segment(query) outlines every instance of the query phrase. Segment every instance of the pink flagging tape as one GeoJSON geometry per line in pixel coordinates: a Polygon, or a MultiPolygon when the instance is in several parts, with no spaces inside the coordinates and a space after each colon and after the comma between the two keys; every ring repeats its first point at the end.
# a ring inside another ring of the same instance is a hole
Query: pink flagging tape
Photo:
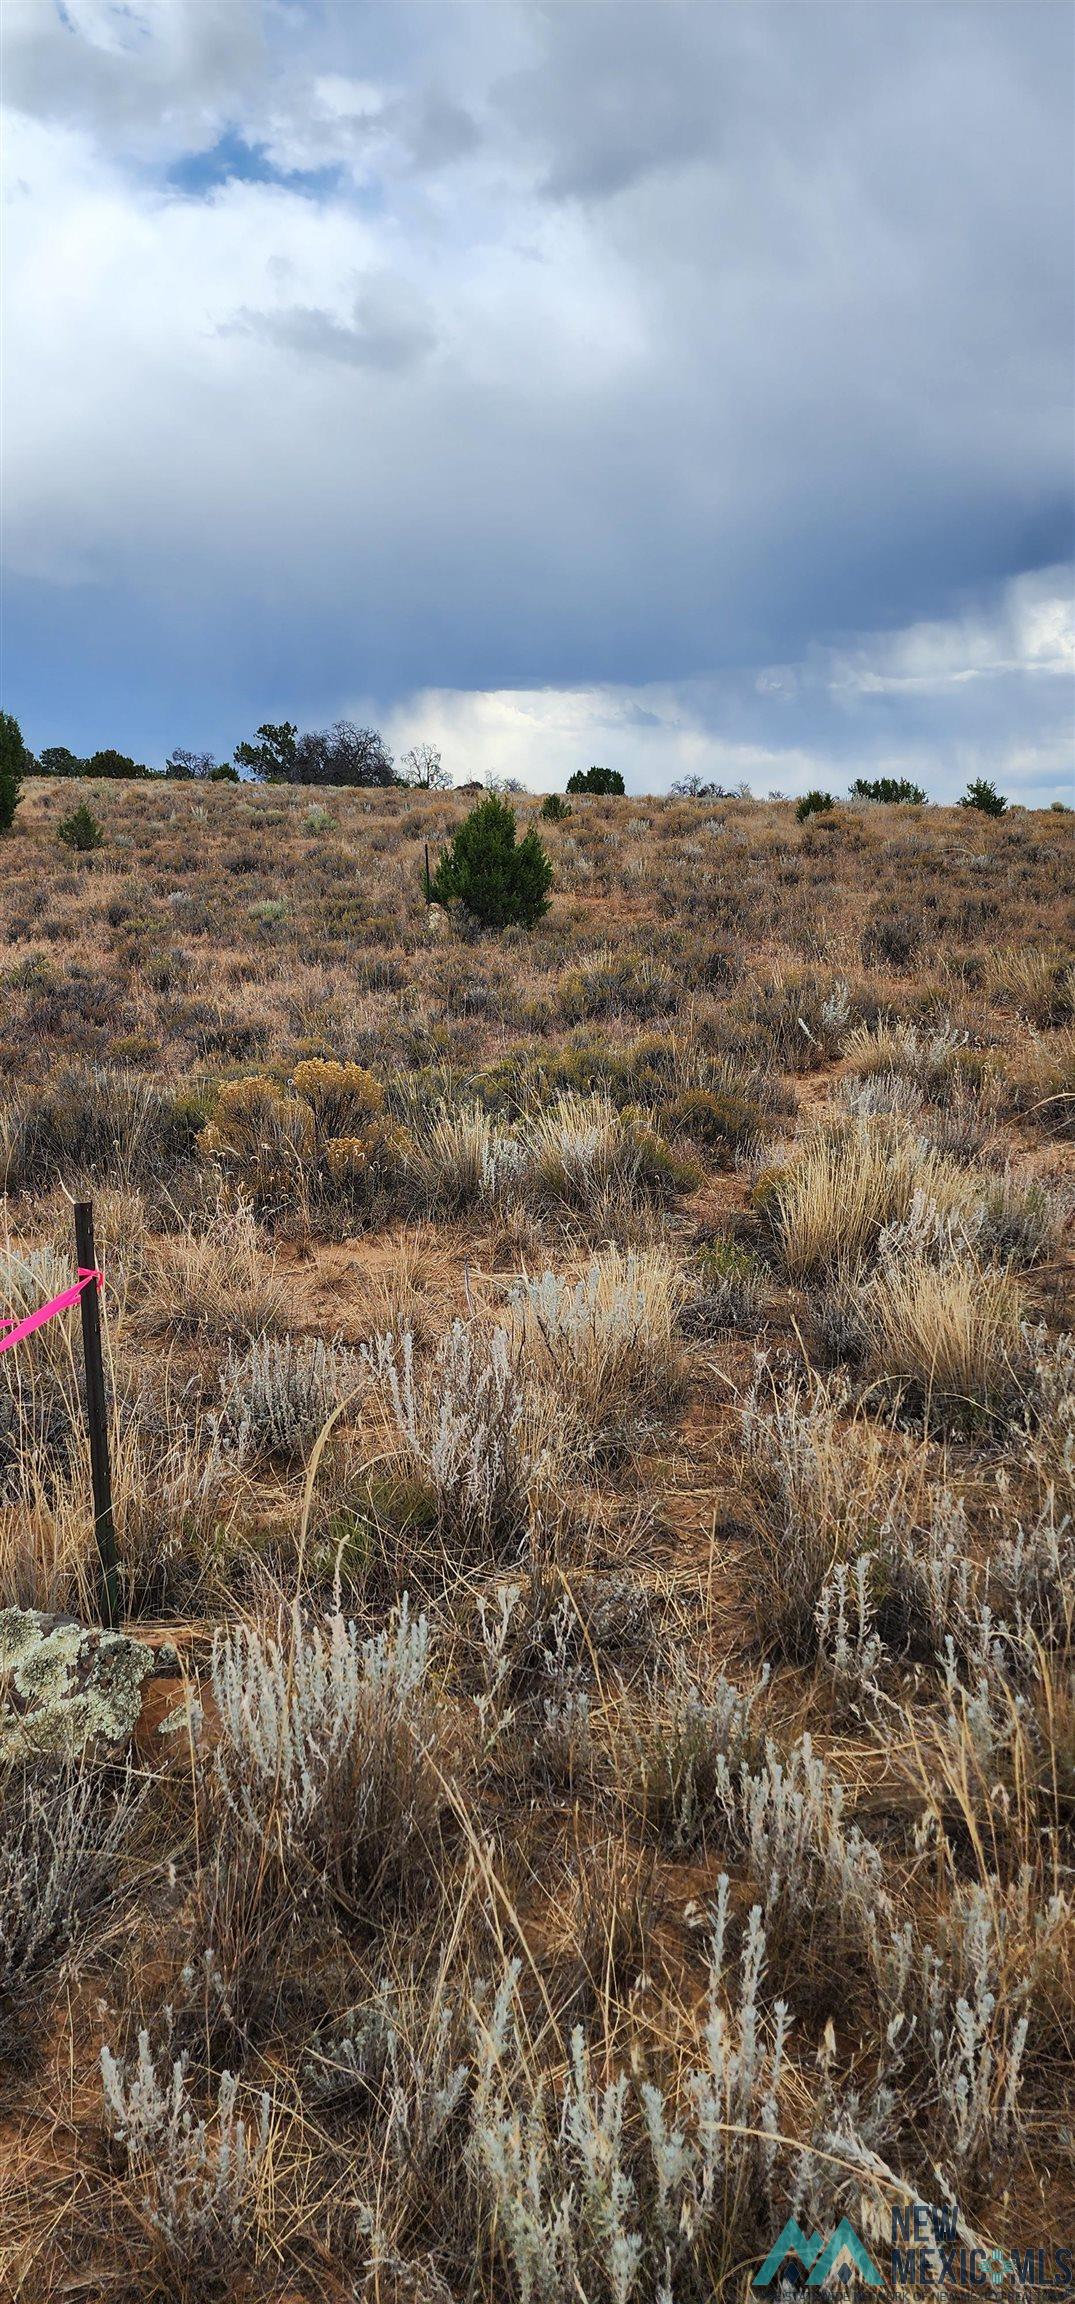
{"type": "Polygon", "coordinates": [[[85,1288],[94,1282],[99,1288],[103,1283],[103,1274],[96,1270],[79,1267],[77,1283],[22,1319],[0,1318],[0,1330],[11,1331],[0,1336],[0,1352],[4,1351],[32,1333],[56,1315],[78,1303],[85,1288]]]}

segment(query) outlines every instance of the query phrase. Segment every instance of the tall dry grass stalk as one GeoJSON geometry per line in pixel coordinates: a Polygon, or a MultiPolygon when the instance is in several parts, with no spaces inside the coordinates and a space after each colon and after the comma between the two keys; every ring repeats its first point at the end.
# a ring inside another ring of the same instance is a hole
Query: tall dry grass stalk
{"type": "Polygon", "coordinates": [[[189,1219],[177,1232],[151,1243],[146,1255],[137,1311],[138,1324],[149,1334],[173,1333],[202,1336],[215,1343],[279,1331],[284,1321],[286,1295],[277,1273],[274,1254],[260,1237],[252,1209],[243,1201],[230,1208],[221,1200],[208,1223],[198,1227],[189,1219]]]}
{"type": "Polygon", "coordinates": [[[763,1359],[739,1415],[755,1539],[754,1611],[761,1634],[794,1657],[809,1658],[817,1652],[819,1606],[834,1567],[878,1546],[890,1524],[921,1526],[929,1521],[928,1474],[924,1452],[900,1437],[886,1434],[869,1414],[855,1412],[849,1387],[840,1378],[778,1384],[763,1359]]]}
{"type": "Polygon", "coordinates": [[[927,1147],[904,1125],[885,1119],[818,1128],[800,1143],[789,1166],[779,1173],[772,1186],[776,1232],[786,1270],[798,1282],[838,1267],[861,1268],[875,1248],[883,1228],[906,1217],[917,1194],[922,1194],[941,1210],[956,1212],[972,1198],[966,1176],[927,1147]]]}
{"type": "Polygon", "coordinates": [[[925,1401],[927,1409],[962,1406],[971,1415],[1013,1405],[1027,1371],[1028,1355],[1023,1335],[1023,1306],[1019,1285],[1008,1271],[954,1257],[938,1265],[921,1259],[891,1262],[870,1281],[861,1299],[873,1373],[888,1385],[906,1386],[925,1401]]]}
{"type": "Polygon", "coordinates": [[[643,1157],[636,1134],[607,1096],[580,1097],[566,1094],[538,1112],[528,1125],[527,1144],[534,1188],[539,1195],[577,1207],[599,1206],[610,1194],[632,1194],[643,1172],[643,1157]]]}
{"type": "Polygon", "coordinates": [[[1069,1023],[1075,1011],[1075,968],[1070,955],[1060,944],[1050,942],[1004,947],[989,957],[986,974],[987,990],[1011,1002],[1034,1025],[1041,1028],[1069,1023]]]}
{"type": "Polygon", "coordinates": [[[599,1252],[576,1282],[547,1273],[516,1288],[511,1299],[513,1349],[517,1361],[539,1384],[556,1390],[567,1422],[589,1440],[627,1433],[630,1423],[673,1405],[682,1392],[684,1365],[676,1318],[685,1295],[685,1283],[678,1267],[663,1249],[608,1249],[599,1252]]]}

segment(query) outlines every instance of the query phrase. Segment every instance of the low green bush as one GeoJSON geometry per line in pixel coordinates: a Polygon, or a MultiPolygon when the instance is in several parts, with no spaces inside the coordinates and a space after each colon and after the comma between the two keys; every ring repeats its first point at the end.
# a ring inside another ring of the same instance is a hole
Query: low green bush
{"type": "Polygon", "coordinates": [[[982,778],[969,780],[966,792],[960,799],[959,806],[974,809],[997,818],[1006,812],[1008,805],[1007,799],[998,793],[992,781],[982,778]]]}
{"type": "Polygon", "coordinates": [[[762,1133],[765,1119],[759,1106],[748,1097],[726,1090],[709,1090],[699,1087],[684,1091],[665,1107],[661,1115],[662,1125],[668,1133],[685,1136],[710,1152],[729,1154],[762,1133]]]}
{"type": "Polygon", "coordinates": [[[440,859],[430,885],[431,900],[442,905],[458,904],[484,928],[500,929],[513,924],[532,929],[548,910],[553,867],[533,827],[518,841],[515,813],[497,794],[490,794],[466,817],[440,859]]]}
{"type": "Polygon", "coordinates": [[[851,796],[885,804],[923,804],[926,800],[925,790],[907,778],[884,777],[872,779],[856,778],[850,788],[851,796]]]}
{"type": "Polygon", "coordinates": [[[87,804],[83,802],[59,822],[57,829],[57,838],[66,846],[77,852],[89,852],[103,845],[103,831],[87,804]]]}
{"type": "Polygon", "coordinates": [[[584,771],[578,770],[568,779],[567,792],[572,793],[605,796],[623,796],[625,792],[624,778],[620,773],[598,765],[593,765],[584,771]]]}
{"type": "Polygon", "coordinates": [[[798,800],[795,810],[796,820],[801,823],[807,820],[812,814],[832,811],[835,806],[835,802],[831,794],[818,790],[811,790],[798,800]]]}
{"type": "Polygon", "coordinates": [[[515,1047],[483,1071],[474,1083],[477,1099],[488,1112],[512,1117],[540,1108],[558,1094],[604,1094],[621,1110],[634,1103],[651,1108],[662,1104],[671,1092],[677,1061],[675,1043],[667,1034],[652,1034],[625,1043],[581,1036],[537,1052],[530,1046],[515,1047]]]}
{"type": "Polygon", "coordinates": [[[648,959],[629,954],[619,958],[608,952],[581,966],[564,972],[557,983],[557,1004],[564,1019],[571,1024],[624,1014],[643,1020],[674,1013],[680,997],[675,979],[648,959]]]}

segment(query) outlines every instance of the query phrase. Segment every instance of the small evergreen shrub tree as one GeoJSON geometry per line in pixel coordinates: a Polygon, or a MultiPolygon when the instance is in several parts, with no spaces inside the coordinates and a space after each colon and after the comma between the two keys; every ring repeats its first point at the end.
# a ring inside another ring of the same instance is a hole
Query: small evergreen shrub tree
{"type": "Polygon", "coordinates": [[[576,771],[568,780],[567,789],[568,793],[583,793],[604,796],[623,796],[625,792],[624,780],[620,773],[598,765],[592,765],[585,771],[576,771]]]}
{"type": "Polygon", "coordinates": [[[88,852],[102,845],[103,835],[100,825],[87,805],[83,802],[57,825],[57,837],[66,846],[78,852],[88,852]]]}
{"type": "Polygon", "coordinates": [[[958,804],[964,808],[972,808],[997,818],[1006,812],[1008,805],[1007,799],[998,793],[992,781],[982,778],[968,781],[967,791],[958,804]]]}
{"type": "Polygon", "coordinates": [[[514,923],[532,929],[547,910],[553,867],[533,827],[518,842],[514,810],[492,793],[467,816],[439,861],[431,882],[431,901],[444,905],[456,902],[484,926],[498,929],[514,923]]]}
{"type": "Polygon", "coordinates": [[[86,772],[87,763],[63,746],[53,746],[44,748],[38,758],[38,772],[45,776],[78,777],[86,772]]]}
{"type": "MultiPolygon", "coordinates": [[[[352,722],[338,721],[330,729],[299,731],[296,723],[259,724],[256,742],[242,741],[234,749],[234,764],[249,769],[256,780],[274,783],[391,788],[401,783],[382,735],[375,728],[357,728],[352,722]]],[[[425,756],[436,748],[418,747],[425,756]]],[[[431,772],[427,758],[424,773],[431,772]]]]}
{"type": "Polygon", "coordinates": [[[545,797],[540,810],[541,817],[548,821],[559,822],[568,819],[572,812],[564,796],[557,792],[552,792],[545,797]]]}
{"type": "Polygon", "coordinates": [[[831,811],[836,806],[831,794],[814,789],[802,796],[797,802],[795,811],[796,819],[800,823],[806,821],[811,814],[831,811]]]}
{"type": "Polygon", "coordinates": [[[149,770],[144,764],[135,762],[130,756],[124,755],[114,748],[105,748],[95,753],[86,764],[85,771],[89,777],[122,780],[136,779],[148,776],[149,770]]]}
{"type": "Polygon", "coordinates": [[[28,771],[29,757],[17,719],[5,712],[0,712],[0,831],[8,829],[12,822],[19,798],[22,778],[28,771]]]}
{"type": "Polygon", "coordinates": [[[292,723],[274,724],[264,723],[257,728],[258,743],[243,741],[235,746],[234,759],[238,765],[248,767],[258,781],[297,781],[297,725],[292,723]]]}
{"type": "Polygon", "coordinates": [[[883,777],[870,780],[860,777],[855,779],[850,788],[851,796],[886,804],[923,804],[926,800],[925,790],[907,778],[883,777]]]}

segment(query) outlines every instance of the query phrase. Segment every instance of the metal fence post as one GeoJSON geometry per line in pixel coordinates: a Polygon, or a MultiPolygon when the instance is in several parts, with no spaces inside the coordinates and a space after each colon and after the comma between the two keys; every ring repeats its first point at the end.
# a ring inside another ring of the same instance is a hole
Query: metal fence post
{"type": "MultiPolygon", "coordinates": [[[[94,1281],[82,1289],[80,1301],[86,1382],[86,1408],[90,1449],[95,1535],[100,1561],[100,1610],[102,1621],[111,1628],[120,1623],[120,1583],[112,1499],[107,1416],[107,1399],[103,1361],[98,1282],[94,1281]]],[[[92,1202],[76,1203],[74,1211],[77,1262],[81,1272],[96,1270],[92,1202]]]]}

